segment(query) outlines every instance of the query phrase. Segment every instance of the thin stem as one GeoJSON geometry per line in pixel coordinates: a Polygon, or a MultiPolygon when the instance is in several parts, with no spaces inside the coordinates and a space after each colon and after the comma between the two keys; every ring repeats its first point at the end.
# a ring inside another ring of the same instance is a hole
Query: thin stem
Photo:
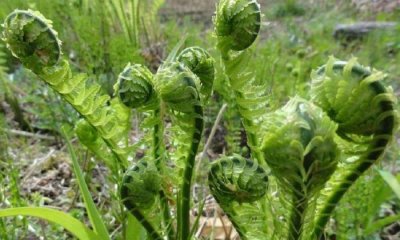
{"type": "Polygon", "coordinates": [[[208,138],[201,154],[200,157],[199,161],[196,163],[196,172],[199,172],[201,163],[205,158],[207,151],[211,144],[214,137],[219,124],[222,119],[224,113],[227,107],[227,104],[223,104],[223,105],[219,111],[215,121],[208,138]]]}
{"type": "Polygon", "coordinates": [[[203,110],[201,105],[195,105],[194,108],[195,113],[194,120],[194,127],[191,145],[187,158],[186,162],[186,166],[184,170],[184,175],[181,190],[182,188],[181,197],[181,205],[180,218],[178,218],[178,226],[180,226],[180,232],[179,236],[181,240],[188,240],[190,232],[190,209],[191,185],[193,176],[193,172],[195,161],[195,159],[201,139],[204,126],[203,115],[203,110]]]}
{"type": "Polygon", "coordinates": [[[308,199],[305,194],[303,190],[297,191],[302,188],[299,185],[298,189],[296,186],[294,193],[293,191],[292,208],[290,219],[289,231],[288,240],[299,240],[301,239],[302,231],[303,231],[304,219],[306,211],[308,204],[308,199]]]}
{"type": "MultiPolygon", "coordinates": [[[[258,164],[263,165],[261,166],[266,166],[266,161],[265,161],[264,157],[258,149],[259,147],[259,142],[257,136],[250,129],[254,127],[253,121],[250,120],[245,117],[241,114],[240,114],[242,119],[243,125],[246,131],[246,133],[248,144],[250,148],[252,156],[257,160],[258,164]]],[[[236,102],[238,98],[244,98],[243,94],[238,91],[234,91],[235,97],[236,102]]]]}
{"type": "MultiPolygon", "coordinates": [[[[162,148],[164,147],[162,138],[163,134],[162,135],[163,131],[161,123],[158,123],[154,125],[153,134],[153,155],[156,162],[156,166],[160,174],[163,175],[163,170],[161,164],[162,164],[164,159],[163,158],[160,154],[162,151],[161,147],[162,148]]],[[[160,201],[161,207],[163,214],[163,223],[166,228],[166,231],[169,239],[174,239],[174,235],[172,225],[172,220],[170,215],[170,211],[167,198],[163,189],[160,189],[159,194],[160,201]]],[[[160,117],[161,119],[160,113],[160,109],[156,109],[154,112],[154,116],[156,117],[160,117]]]]}
{"type": "MultiPolygon", "coordinates": [[[[230,84],[233,89],[234,97],[240,111],[241,106],[238,103],[240,99],[246,98],[241,91],[242,89],[238,89],[233,82],[238,81],[244,81],[240,78],[243,78],[242,74],[237,72],[232,72],[231,68],[239,63],[233,59],[239,59],[239,62],[247,61],[247,57],[250,53],[246,50],[236,56],[229,55],[229,51],[222,49],[224,48],[219,48],[221,53],[221,58],[225,66],[225,70],[227,75],[229,79],[230,84]]],[[[252,120],[247,118],[239,111],[240,116],[242,120],[246,132],[248,144],[250,148],[252,156],[257,160],[258,164],[263,165],[261,166],[267,167],[264,157],[258,149],[259,145],[258,139],[251,129],[254,128],[254,124],[252,120]]],[[[244,72],[249,66],[245,66],[242,71],[244,72]]]]}

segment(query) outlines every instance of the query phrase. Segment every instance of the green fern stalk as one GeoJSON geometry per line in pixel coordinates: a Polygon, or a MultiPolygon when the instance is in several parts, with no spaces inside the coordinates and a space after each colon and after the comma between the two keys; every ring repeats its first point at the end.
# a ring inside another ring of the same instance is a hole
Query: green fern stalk
{"type": "MultiPolygon", "coordinates": [[[[163,134],[162,123],[155,123],[153,131],[153,155],[156,162],[156,166],[161,176],[164,172],[162,167],[162,163],[164,163],[161,153],[164,153],[163,134]]],[[[169,239],[174,239],[174,233],[172,221],[170,213],[170,209],[168,204],[168,200],[163,189],[160,189],[159,193],[160,199],[161,208],[163,213],[163,222],[169,239]]],[[[160,113],[160,109],[155,109],[154,112],[154,116],[159,118],[163,116],[160,113]]]]}
{"type": "Polygon", "coordinates": [[[181,63],[177,62],[168,62],[159,69],[156,76],[155,87],[161,99],[176,116],[178,121],[185,121],[181,124],[187,126],[186,133],[189,137],[190,144],[184,165],[182,181],[180,191],[178,194],[178,234],[177,239],[187,240],[190,232],[190,207],[191,191],[190,191],[195,163],[195,159],[201,139],[204,126],[203,115],[203,109],[200,98],[200,79],[189,69],[181,63]]]}
{"type": "Polygon", "coordinates": [[[340,176],[339,182],[333,189],[319,211],[312,237],[318,239],[322,236],[324,228],[336,206],[342,197],[361,175],[365,172],[381,158],[392,138],[397,124],[397,115],[394,108],[395,98],[390,88],[385,87],[382,81],[386,76],[382,73],[359,65],[355,59],[345,62],[331,58],[326,65],[315,71],[312,75],[313,80],[311,93],[315,102],[326,111],[331,118],[338,123],[338,134],[344,139],[352,141],[352,137],[364,137],[368,146],[366,150],[355,163],[348,166],[347,171],[344,176],[340,176]]]}
{"type": "Polygon", "coordinates": [[[217,47],[221,54],[221,57],[225,67],[225,73],[229,78],[230,86],[233,90],[240,115],[247,134],[248,144],[255,158],[261,165],[266,163],[259,149],[260,140],[257,136],[257,123],[265,112],[266,102],[266,97],[259,93],[266,89],[262,86],[256,86],[254,76],[248,64],[251,57],[251,53],[248,49],[256,39],[260,29],[261,15],[260,6],[256,0],[222,0],[218,3],[216,14],[214,21],[215,27],[215,34],[217,38],[217,47]]]}

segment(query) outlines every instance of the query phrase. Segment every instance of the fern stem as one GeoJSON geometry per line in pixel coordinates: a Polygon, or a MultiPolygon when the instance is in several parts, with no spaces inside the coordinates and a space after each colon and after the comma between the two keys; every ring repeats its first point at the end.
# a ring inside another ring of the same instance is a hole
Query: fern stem
{"type": "MultiPolygon", "coordinates": [[[[333,191],[327,200],[319,214],[319,216],[315,222],[315,227],[312,236],[317,239],[320,239],[323,233],[325,227],[330,217],[336,206],[347,191],[360,176],[365,172],[381,158],[389,143],[395,127],[395,119],[393,102],[386,100],[381,102],[380,103],[380,107],[383,113],[394,113],[392,114],[387,114],[379,123],[379,128],[373,137],[365,155],[359,161],[360,163],[353,167],[353,169],[346,175],[338,186],[333,191]]],[[[386,91],[382,84],[378,82],[371,83],[371,88],[375,90],[378,95],[386,92],[386,91]]]]}
{"type": "MultiPolygon", "coordinates": [[[[233,214],[235,215],[225,212],[232,224],[236,231],[239,235],[241,240],[246,240],[248,239],[245,233],[245,232],[240,226],[237,221],[235,217],[236,214],[233,214]]],[[[231,236],[226,236],[229,237],[231,236]]]]}
{"type": "MultiPolygon", "coordinates": [[[[163,157],[159,154],[163,151],[160,149],[164,147],[162,138],[163,134],[162,124],[158,123],[154,125],[153,132],[153,155],[156,162],[156,166],[160,174],[163,175],[163,170],[161,165],[163,160],[163,157]]],[[[167,198],[163,189],[162,188],[159,192],[160,203],[163,214],[163,223],[166,228],[166,231],[169,239],[174,239],[174,234],[172,226],[172,220],[170,215],[170,211],[167,198]]],[[[156,109],[155,111],[154,109],[154,116],[156,117],[160,117],[161,119],[160,113],[160,109],[156,109]]]]}
{"type": "Polygon", "coordinates": [[[290,219],[289,231],[288,240],[297,240],[301,239],[302,230],[303,230],[304,221],[306,210],[308,206],[308,199],[305,194],[303,190],[299,191],[296,190],[301,189],[301,186],[298,186],[293,193],[292,206],[291,214],[290,219]]]}
{"type": "Polygon", "coordinates": [[[181,205],[180,218],[178,218],[178,226],[180,227],[179,232],[179,236],[181,240],[188,240],[190,232],[190,208],[191,186],[193,175],[193,171],[195,162],[195,158],[199,147],[202,135],[204,125],[203,114],[203,109],[201,105],[198,104],[194,106],[194,114],[195,112],[194,120],[194,126],[192,140],[190,149],[187,157],[186,164],[184,171],[184,175],[181,190],[182,188],[181,197],[181,205]]]}
{"type": "MultiPolygon", "coordinates": [[[[254,126],[254,122],[243,114],[240,109],[246,110],[246,107],[239,105],[240,99],[246,99],[246,97],[243,93],[243,86],[236,84],[234,83],[244,81],[243,77],[244,78],[249,78],[250,82],[250,78],[245,74],[248,67],[245,65],[244,70],[238,72],[237,68],[242,64],[246,64],[249,59],[250,55],[250,51],[244,51],[236,56],[230,56],[228,53],[221,51],[221,58],[225,67],[226,75],[228,76],[230,84],[233,90],[235,101],[238,107],[240,116],[243,124],[246,131],[247,139],[248,144],[250,148],[252,156],[257,160],[258,164],[263,166],[267,166],[265,160],[263,156],[259,150],[259,142],[257,137],[253,130],[254,126]]],[[[244,87],[249,87],[245,83],[244,87]]]]}
{"type": "Polygon", "coordinates": [[[249,146],[253,157],[257,160],[258,164],[263,165],[261,166],[266,166],[266,164],[265,160],[260,151],[258,145],[259,147],[259,142],[257,137],[252,131],[248,131],[248,129],[253,127],[254,126],[252,121],[243,117],[242,116],[243,122],[243,124],[246,130],[247,137],[248,143],[249,146]]]}

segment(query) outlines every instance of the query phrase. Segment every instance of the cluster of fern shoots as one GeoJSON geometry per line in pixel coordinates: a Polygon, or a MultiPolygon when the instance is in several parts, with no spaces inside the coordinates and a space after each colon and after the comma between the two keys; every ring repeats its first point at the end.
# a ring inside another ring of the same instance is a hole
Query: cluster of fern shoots
{"type": "MultiPolygon", "coordinates": [[[[272,111],[267,108],[268,98],[265,94],[265,85],[257,85],[256,76],[248,62],[253,56],[251,48],[259,33],[261,22],[260,5],[254,0],[222,0],[218,3],[214,22],[217,45],[227,82],[247,134],[248,144],[251,150],[251,160],[238,155],[221,157],[210,165],[208,179],[210,191],[229,218],[242,239],[320,239],[335,207],[346,192],[362,174],[380,159],[388,146],[396,128],[395,98],[390,87],[384,86],[385,73],[359,65],[355,59],[344,62],[331,57],[326,64],[311,73],[310,99],[294,97],[282,108],[272,111]],[[278,189],[278,194],[272,194],[268,186],[278,189]],[[350,157],[358,159],[352,162],[340,161],[350,157]],[[270,202],[279,201],[279,206],[270,202]]],[[[197,153],[202,139],[204,124],[203,109],[211,96],[215,74],[215,61],[208,52],[199,47],[189,47],[180,52],[176,47],[155,74],[142,65],[128,64],[118,78],[112,97],[102,92],[99,84],[89,82],[86,74],[73,74],[67,60],[62,58],[61,42],[50,21],[39,13],[29,10],[16,10],[8,16],[3,25],[3,39],[14,56],[35,73],[76,110],[82,118],[76,125],[75,131],[81,143],[96,155],[111,170],[113,182],[117,184],[121,202],[146,230],[149,239],[174,239],[187,240],[193,238],[194,229],[190,225],[191,190],[197,153]],[[129,139],[133,108],[144,116],[142,127],[147,134],[143,142],[150,147],[144,158],[138,161],[132,160],[137,145],[129,139]],[[170,147],[166,147],[165,132],[171,133],[170,147]],[[165,119],[171,119],[172,127],[167,126],[165,119]]]]}

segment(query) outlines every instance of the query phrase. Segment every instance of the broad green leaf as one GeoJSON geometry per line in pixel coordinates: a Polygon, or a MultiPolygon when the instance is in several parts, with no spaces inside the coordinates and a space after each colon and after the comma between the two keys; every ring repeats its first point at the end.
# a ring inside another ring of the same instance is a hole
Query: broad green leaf
{"type": "Polygon", "coordinates": [[[21,207],[17,208],[13,208],[5,209],[0,210],[0,217],[22,216],[26,216],[37,217],[62,226],[68,231],[76,237],[81,240],[93,240],[102,239],[98,235],[91,230],[78,220],[66,213],[58,210],[42,207],[21,207]]]}

